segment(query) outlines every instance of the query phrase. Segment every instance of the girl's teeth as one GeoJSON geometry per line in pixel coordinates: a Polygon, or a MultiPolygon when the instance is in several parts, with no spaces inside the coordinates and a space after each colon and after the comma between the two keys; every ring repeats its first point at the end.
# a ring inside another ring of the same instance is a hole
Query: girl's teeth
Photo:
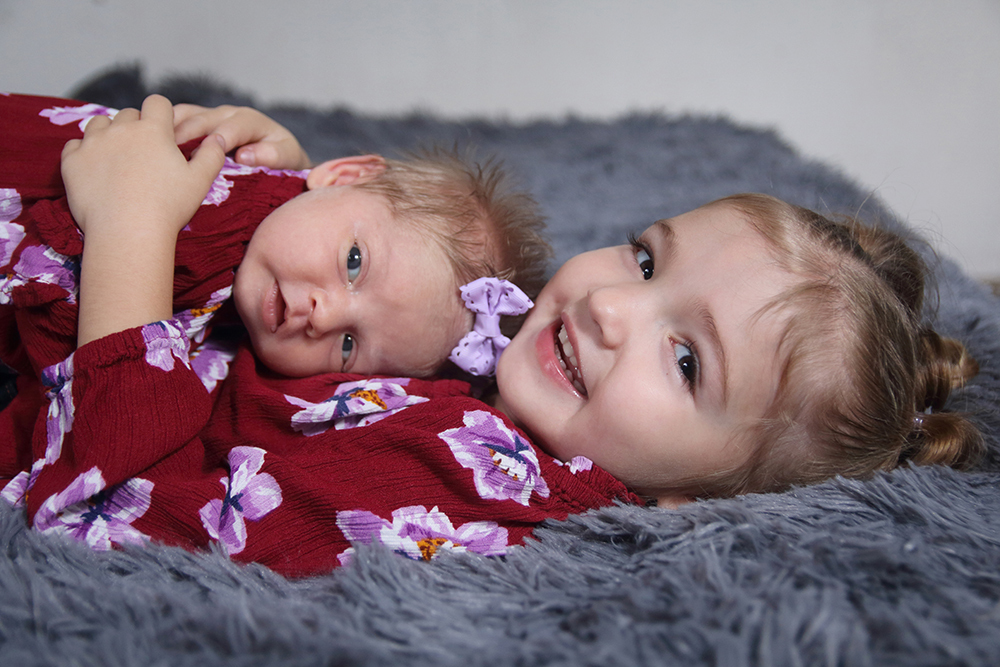
{"type": "Polygon", "coordinates": [[[583,384],[575,352],[564,326],[560,326],[557,336],[561,353],[558,357],[561,365],[567,376],[576,390],[583,396],[587,395],[586,390],[583,384]]]}

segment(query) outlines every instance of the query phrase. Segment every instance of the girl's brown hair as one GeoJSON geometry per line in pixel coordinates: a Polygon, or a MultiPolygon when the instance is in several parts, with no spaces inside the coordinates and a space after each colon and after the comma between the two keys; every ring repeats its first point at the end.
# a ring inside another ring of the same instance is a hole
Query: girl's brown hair
{"type": "Polygon", "coordinates": [[[975,464],[985,451],[982,436],[965,415],[944,409],[950,392],[978,373],[978,366],[959,341],[942,337],[922,322],[926,265],[900,234],[850,219],[836,221],[766,195],[740,194],[719,200],[710,205],[734,207],[772,246],[776,262],[802,280],[764,309],[781,309],[788,319],[778,350],[781,372],[777,393],[764,419],[746,429],[746,445],[753,454],[749,464],[691,485],[691,495],[731,495],[745,492],[780,490],[794,484],[807,484],[834,476],[861,477],[908,462],[968,468],[975,464]]]}

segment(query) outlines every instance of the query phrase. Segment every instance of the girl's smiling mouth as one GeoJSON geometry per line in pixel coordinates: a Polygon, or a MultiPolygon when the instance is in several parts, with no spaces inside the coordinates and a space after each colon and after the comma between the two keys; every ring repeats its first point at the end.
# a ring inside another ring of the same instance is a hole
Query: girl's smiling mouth
{"type": "Polygon", "coordinates": [[[535,341],[536,354],[543,373],[553,382],[575,396],[586,399],[587,393],[579,363],[576,353],[562,320],[559,319],[540,331],[535,341]]]}
{"type": "Polygon", "coordinates": [[[583,376],[581,371],[575,350],[570,340],[566,329],[565,324],[561,324],[557,330],[556,341],[556,348],[557,358],[565,374],[573,386],[582,396],[587,397],[587,392],[583,380],[583,376]]]}

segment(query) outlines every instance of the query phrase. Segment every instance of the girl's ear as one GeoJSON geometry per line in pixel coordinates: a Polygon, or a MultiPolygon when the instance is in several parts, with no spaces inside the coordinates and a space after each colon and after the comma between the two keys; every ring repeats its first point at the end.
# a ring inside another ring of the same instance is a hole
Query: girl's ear
{"type": "Polygon", "coordinates": [[[312,168],[307,177],[307,189],[312,190],[332,185],[346,185],[364,182],[383,172],[386,168],[385,160],[380,155],[364,155],[360,156],[352,156],[328,161],[312,168]]]}

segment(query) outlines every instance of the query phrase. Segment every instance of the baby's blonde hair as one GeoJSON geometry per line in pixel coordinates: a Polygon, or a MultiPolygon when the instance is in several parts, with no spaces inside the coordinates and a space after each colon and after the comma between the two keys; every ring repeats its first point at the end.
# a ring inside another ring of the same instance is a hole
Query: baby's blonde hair
{"type": "MultiPolygon", "coordinates": [[[[408,154],[402,159],[386,159],[386,171],[355,187],[384,196],[396,216],[415,225],[441,247],[451,262],[458,286],[484,276],[492,276],[510,280],[534,299],[544,285],[547,264],[552,255],[551,247],[543,235],[545,224],[536,202],[527,192],[519,190],[498,160],[476,161],[471,154],[462,157],[456,150],[433,148],[408,154]]],[[[519,327],[521,319],[505,318],[504,333],[511,337],[519,327]]]]}
{"type": "Polygon", "coordinates": [[[777,351],[780,367],[779,387],[766,415],[740,438],[753,454],[748,464],[690,484],[691,495],[731,495],[747,492],[782,490],[792,485],[816,482],[837,475],[859,478],[909,462],[969,468],[985,453],[982,435],[963,414],[943,410],[950,392],[978,373],[978,366],[959,341],[943,337],[922,323],[926,264],[900,234],[851,219],[833,221],[812,211],[766,195],[742,193],[713,202],[710,206],[732,206],[769,242],[778,265],[802,279],[761,311],[781,310],[788,317],[777,351]]]}

